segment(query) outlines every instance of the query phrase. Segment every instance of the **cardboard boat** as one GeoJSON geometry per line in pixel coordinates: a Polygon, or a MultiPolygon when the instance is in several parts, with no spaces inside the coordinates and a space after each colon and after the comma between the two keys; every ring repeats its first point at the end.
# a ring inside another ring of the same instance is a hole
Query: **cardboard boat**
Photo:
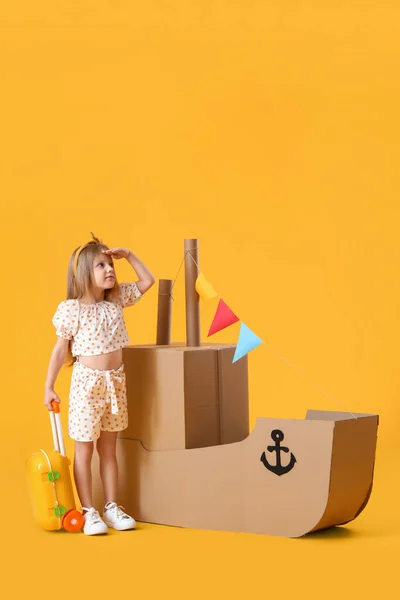
{"type": "MultiPolygon", "coordinates": [[[[378,415],[308,410],[305,420],[258,418],[253,430],[249,433],[247,357],[232,364],[234,345],[201,345],[194,282],[198,272],[192,265],[199,262],[195,252],[195,261],[190,261],[186,273],[187,344],[170,344],[170,331],[169,280],[160,281],[157,344],[145,346],[128,346],[124,351],[129,417],[128,429],[119,433],[117,447],[119,470],[119,501],[138,521],[193,528],[247,532],[298,538],[313,531],[347,523],[357,517],[365,507],[371,494],[377,437],[378,415]]],[[[95,505],[101,506],[103,502],[100,479],[96,468],[93,475],[95,505]]],[[[185,240],[185,252],[197,248],[197,240],[185,240]]]]}

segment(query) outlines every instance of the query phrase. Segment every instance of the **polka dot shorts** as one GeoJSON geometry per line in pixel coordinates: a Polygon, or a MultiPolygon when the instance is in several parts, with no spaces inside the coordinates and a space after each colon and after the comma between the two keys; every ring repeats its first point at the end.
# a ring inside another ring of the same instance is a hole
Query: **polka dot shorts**
{"type": "Polygon", "coordinates": [[[69,436],[76,441],[94,441],[99,438],[101,431],[122,431],[128,426],[128,417],[126,391],[126,380],[123,363],[118,369],[106,370],[94,370],[79,362],[74,362],[69,398],[68,430],[69,436]]]}

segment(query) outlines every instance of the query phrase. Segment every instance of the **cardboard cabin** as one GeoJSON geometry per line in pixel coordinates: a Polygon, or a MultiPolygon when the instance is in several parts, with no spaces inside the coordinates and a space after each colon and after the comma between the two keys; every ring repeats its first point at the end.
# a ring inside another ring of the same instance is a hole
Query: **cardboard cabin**
{"type": "MultiPolygon", "coordinates": [[[[378,422],[378,415],[308,411],[305,420],[258,418],[253,431],[249,433],[248,374],[247,356],[232,364],[235,346],[227,344],[200,345],[198,299],[194,285],[198,272],[197,240],[185,240],[185,256],[192,251],[195,261],[186,260],[186,305],[187,343],[170,344],[171,280],[160,280],[157,337],[157,345],[128,346],[123,352],[127,383],[129,427],[118,435],[117,450],[119,465],[119,502],[139,521],[194,528],[249,532],[290,537],[298,537],[314,531],[346,523],[356,518],[366,506],[372,489],[378,422]]],[[[95,504],[102,505],[103,497],[98,468],[93,469],[95,504]]]]}
{"type": "Polygon", "coordinates": [[[247,357],[232,364],[235,347],[230,345],[215,344],[199,347],[191,347],[175,344],[171,346],[150,345],[127,347],[123,352],[129,398],[129,427],[119,435],[124,438],[140,440],[147,450],[169,450],[197,448],[241,441],[249,435],[248,375],[247,357]]]}

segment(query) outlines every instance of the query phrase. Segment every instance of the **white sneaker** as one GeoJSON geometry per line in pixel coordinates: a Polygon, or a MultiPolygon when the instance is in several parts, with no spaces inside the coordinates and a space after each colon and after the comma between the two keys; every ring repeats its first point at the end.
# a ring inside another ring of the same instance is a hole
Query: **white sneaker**
{"type": "Polygon", "coordinates": [[[119,506],[114,502],[108,502],[104,508],[103,515],[102,515],[105,522],[108,526],[120,531],[123,530],[135,529],[136,523],[134,519],[123,511],[123,507],[119,506]]]}
{"type": "Polygon", "coordinates": [[[108,528],[105,522],[101,518],[98,511],[94,507],[88,508],[82,507],[82,510],[87,511],[83,514],[85,522],[83,530],[86,535],[95,535],[104,534],[108,532],[108,528]]]}

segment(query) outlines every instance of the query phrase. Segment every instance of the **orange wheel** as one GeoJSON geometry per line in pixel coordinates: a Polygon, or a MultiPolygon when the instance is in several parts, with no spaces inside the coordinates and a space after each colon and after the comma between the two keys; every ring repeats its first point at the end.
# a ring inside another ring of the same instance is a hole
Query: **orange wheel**
{"type": "Polygon", "coordinates": [[[62,523],[64,529],[69,532],[76,532],[82,529],[84,524],[84,518],[81,512],[73,509],[67,512],[64,516],[62,523]]]}

